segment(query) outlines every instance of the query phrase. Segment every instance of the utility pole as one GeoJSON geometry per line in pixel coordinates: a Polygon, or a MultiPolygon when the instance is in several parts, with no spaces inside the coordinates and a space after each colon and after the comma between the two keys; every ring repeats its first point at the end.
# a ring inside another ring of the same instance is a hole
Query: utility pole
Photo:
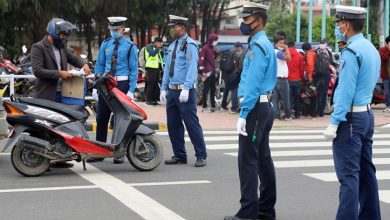
{"type": "Polygon", "coordinates": [[[312,22],[313,12],[312,14],[313,6],[313,0],[310,0],[309,3],[309,17],[308,32],[308,42],[311,43],[312,41],[312,24],[313,20],[312,22]]]}
{"type": "Polygon", "coordinates": [[[384,37],[387,37],[389,34],[389,0],[385,0],[385,24],[384,22],[385,30],[384,37]]]}
{"type": "Polygon", "coordinates": [[[321,39],[325,39],[326,37],[326,0],[322,0],[322,18],[321,33],[321,39]]]}
{"type": "MultiPolygon", "coordinates": [[[[336,39],[335,42],[335,52],[338,53],[339,51],[339,49],[337,41],[339,39],[336,39]]],[[[339,5],[340,4],[340,0],[336,0],[336,5],[339,5]]],[[[337,25],[336,23],[335,25],[337,25]]]]}
{"type": "Polygon", "coordinates": [[[301,19],[301,0],[297,0],[297,12],[296,27],[297,25],[296,30],[296,42],[300,42],[300,35],[301,19]]]}

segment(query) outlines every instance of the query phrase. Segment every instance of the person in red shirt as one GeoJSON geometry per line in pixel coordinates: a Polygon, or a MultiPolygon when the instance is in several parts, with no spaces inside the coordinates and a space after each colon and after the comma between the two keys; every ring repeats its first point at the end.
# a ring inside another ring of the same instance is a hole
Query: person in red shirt
{"type": "Polygon", "coordinates": [[[386,106],[385,110],[382,111],[385,112],[390,112],[390,77],[389,79],[390,74],[389,70],[390,66],[389,67],[390,49],[390,36],[387,36],[385,40],[385,46],[380,48],[379,51],[381,59],[381,67],[380,76],[382,80],[384,86],[386,101],[386,106]]]}
{"type": "Polygon", "coordinates": [[[304,61],[302,56],[295,48],[295,43],[291,41],[287,43],[290,52],[291,58],[290,62],[287,63],[289,75],[288,73],[288,79],[290,88],[290,92],[291,96],[292,97],[291,102],[293,105],[294,113],[294,117],[295,119],[299,119],[301,114],[301,90],[302,82],[304,79],[304,61]]]}

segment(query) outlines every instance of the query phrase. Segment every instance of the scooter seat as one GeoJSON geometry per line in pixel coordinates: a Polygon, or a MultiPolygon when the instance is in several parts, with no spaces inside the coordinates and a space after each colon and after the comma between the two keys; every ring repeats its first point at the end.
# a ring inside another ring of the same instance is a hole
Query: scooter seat
{"type": "Polygon", "coordinates": [[[87,119],[90,115],[89,113],[83,106],[79,105],[72,105],[64,104],[48,100],[31,98],[24,98],[20,97],[21,98],[18,98],[19,102],[20,102],[36,106],[42,107],[58,112],[65,114],[69,117],[73,118],[77,120],[87,119]]]}

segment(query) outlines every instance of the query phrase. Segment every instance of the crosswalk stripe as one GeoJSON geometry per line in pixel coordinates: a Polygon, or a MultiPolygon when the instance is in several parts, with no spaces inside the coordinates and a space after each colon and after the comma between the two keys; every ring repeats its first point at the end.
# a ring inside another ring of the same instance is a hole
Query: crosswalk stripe
{"type": "MultiPolygon", "coordinates": [[[[333,155],[332,150],[293,150],[289,151],[272,151],[271,153],[272,157],[280,157],[299,156],[314,156],[329,155],[333,155]]],[[[390,148],[388,149],[383,148],[379,148],[377,149],[373,149],[373,153],[376,154],[390,154],[390,148]]],[[[237,153],[235,152],[233,153],[225,153],[231,156],[237,156],[237,153]]]]}
{"type": "MultiPolygon", "coordinates": [[[[271,135],[270,138],[270,140],[309,140],[324,139],[324,136],[322,135],[271,135]]],[[[238,136],[207,136],[203,139],[205,139],[205,141],[238,141],[238,136]]],[[[388,134],[375,134],[373,138],[376,139],[390,138],[390,135],[388,134]]],[[[186,136],[185,141],[189,142],[191,138],[187,137],[186,136]]]]}
{"type": "Polygon", "coordinates": [[[390,190],[379,190],[379,197],[381,201],[386,203],[390,204],[390,190]]]}
{"type": "MultiPolygon", "coordinates": [[[[322,134],[324,130],[318,130],[314,129],[310,130],[301,130],[297,129],[299,130],[271,130],[271,135],[274,134],[322,134]]],[[[203,134],[206,135],[238,135],[237,132],[238,131],[232,130],[223,130],[219,131],[203,131],[203,134]]],[[[158,135],[164,136],[168,136],[168,132],[157,132],[158,135]]],[[[188,133],[186,130],[185,134],[188,135],[188,133]]]]}
{"type": "MultiPolygon", "coordinates": [[[[291,148],[308,147],[312,148],[323,147],[330,147],[332,146],[332,142],[293,142],[275,143],[271,142],[270,144],[270,148],[291,148]]],[[[238,149],[238,142],[234,144],[206,144],[207,149],[212,150],[223,150],[238,149]]],[[[390,141],[374,141],[374,148],[377,146],[390,146],[390,141]]]]}
{"type": "MultiPolygon", "coordinates": [[[[327,182],[331,182],[338,181],[337,177],[335,172],[324,172],[322,173],[303,173],[303,175],[310,177],[327,182]]],[[[390,180],[390,170],[385,170],[381,171],[376,171],[376,174],[377,180],[390,180]]]]}

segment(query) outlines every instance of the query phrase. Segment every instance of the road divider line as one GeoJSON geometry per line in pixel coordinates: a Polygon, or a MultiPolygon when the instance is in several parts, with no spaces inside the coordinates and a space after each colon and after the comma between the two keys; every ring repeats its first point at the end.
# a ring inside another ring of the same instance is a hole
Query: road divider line
{"type": "Polygon", "coordinates": [[[75,163],[75,166],[72,170],[82,177],[100,188],[105,191],[118,200],[123,204],[143,218],[149,220],[159,219],[164,220],[183,220],[185,219],[172,211],[151,198],[117,178],[114,177],[108,174],[89,164],[87,167],[88,171],[84,171],[81,163],[75,163]]]}

